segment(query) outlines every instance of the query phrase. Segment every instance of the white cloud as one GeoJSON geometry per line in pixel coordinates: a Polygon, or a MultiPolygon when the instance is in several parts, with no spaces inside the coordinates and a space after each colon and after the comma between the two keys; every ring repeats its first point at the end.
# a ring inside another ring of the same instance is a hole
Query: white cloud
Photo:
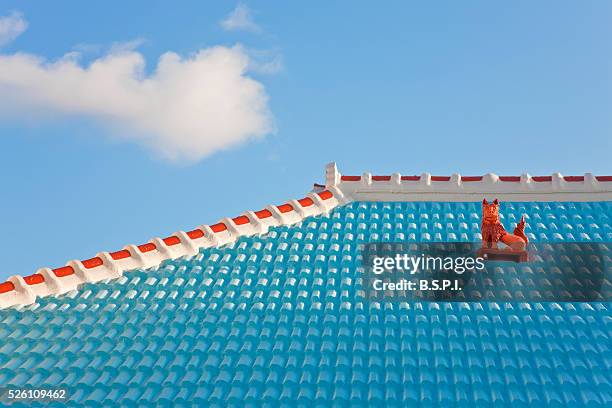
{"type": "Polygon", "coordinates": [[[227,47],[218,46],[201,50],[186,58],[171,52],[163,54],[152,72],[145,71],[145,59],[139,52],[123,47],[116,48],[84,67],[72,53],[52,63],[32,54],[0,55],[0,113],[30,121],[39,114],[89,117],[110,126],[117,137],[143,144],[169,159],[195,161],[216,151],[240,144],[251,138],[263,137],[273,131],[273,121],[268,106],[268,98],[262,84],[247,76],[251,60],[241,46],[227,47]]]}
{"type": "Polygon", "coordinates": [[[234,10],[221,22],[221,26],[226,30],[231,31],[237,31],[241,30],[253,32],[260,32],[261,28],[254,22],[250,9],[246,5],[242,4],[238,4],[234,10]]]}
{"type": "Polygon", "coordinates": [[[6,45],[12,41],[16,38],[26,30],[28,25],[21,13],[17,12],[13,12],[7,16],[0,16],[0,46],[6,45]]]}

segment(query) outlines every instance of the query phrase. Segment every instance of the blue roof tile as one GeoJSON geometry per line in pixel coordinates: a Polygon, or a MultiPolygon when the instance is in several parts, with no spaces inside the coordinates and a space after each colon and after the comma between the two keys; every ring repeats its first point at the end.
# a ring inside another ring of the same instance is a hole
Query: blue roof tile
{"type": "MultiPolygon", "coordinates": [[[[244,237],[224,247],[203,249],[195,257],[166,261],[154,269],[133,271],[116,280],[87,285],[64,296],[39,298],[33,306],[0,310],[0,383],[15,387],[68,387],[71,405],[193,404],[219,406],[289,402],[403,406],[417,403],[451,405],[612,405],[612,322],[610,302],[577,303],[499,302],[450,303],[422,302],[369,302],[358,289],[363,277],[358,267],[359,244],[375,240],[441,241],[479,239],[480,205],[476,203],[409,203],[354,202],[296,225],[276,227],[263,236],[244,237]]],[[[609,242],[612,237],[609,202],[517,203],[502,203],[501,214],[507,227],[526,214],[528,236],[535,241],[576,242],[586,241],[609,242]]],[[[511,264],[501,267],[506,274],[533,273],[520,265],[511,264]]]]}

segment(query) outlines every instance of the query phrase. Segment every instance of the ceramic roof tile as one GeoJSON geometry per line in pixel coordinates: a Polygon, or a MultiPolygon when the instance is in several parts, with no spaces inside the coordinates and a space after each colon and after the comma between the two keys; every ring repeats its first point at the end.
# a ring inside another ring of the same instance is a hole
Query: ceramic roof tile
{"type": "MultiPolygon", "coordinates": [[[[267,234],[244,236],[223,246],[200,249],[197,255],[164,261],[157,267],[135,270],[118,279],[90,283],[65,295],[38,298],[33,305],[0,310],[0,372],[3,383],[17,387],[66,386],[70,393],[69,405],[192,404],[225,406],[282,402],[354,404],[452,404],[469,406],[476,404],[608,405],[612,403],[610,303],[490,302],[458,303],[414,302],[369,302],[359,289],[361,273],[355,263],[361,243],[371,240],[385,228],[392,234],[415,228],[414,240],[437,238],[423,235],[442,220],[451,225],[439,231],[440,239],[448,239],[461,225],[478,223],[479,204],[473,203],[404,202],[398,203],[354,202],[290,226],[273,226],[267,234]],[[414,228],[411,214],[423,215],[414,228]],[[334,254],[347,256],[345,265],[334,254]]],[[[609,202],[503,202],[501,212],[506,223],[515,221],[524,213],[530,221],[526,232],[532,240],[607,242],[612,233],[609,202]],[[575,230],[583,230],[583,236],[570,233],[575,230]]],[[[507,275],[529,272],[511,263],[506,270],[507,275]]]]}

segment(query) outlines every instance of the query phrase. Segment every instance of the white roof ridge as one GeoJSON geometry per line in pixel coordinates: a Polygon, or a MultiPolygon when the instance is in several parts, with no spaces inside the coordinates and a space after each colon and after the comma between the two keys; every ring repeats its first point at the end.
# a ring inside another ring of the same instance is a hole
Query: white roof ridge
{"type": "Polygon", "coordinates": [[[557,172],[547,176],[532,176],[526,172],[518,176],[502,176],[492,173],[479,176],[463,176],[457,173],[447,176],[435,176],[426,172],[419,175],[404,176],[399,173],[382,176],[373,175],[367,172],[357,176],[344,175],[339,172],[336,163],[329,163],[326,167],[325,189],[338,189],[350,201],[366,200],[371,201],[480,201],[485,196],[494,196],[502,201],[612,201],[612,176],[594,176],[591,172],[580,176],[564,176],[557,172]]]}
{"type": "Polygon", "coordinates": [[[155,238],[142,245],[129,245],[118,251],[98,253],[95,257],[83,261],[77,260],[70,261],[64,266],[55,269],[41,268],[34,274],[23,277],[19,275],[12,276],[5,282],[0,284],[0,309],[16,305],[25,305],[34,303],[38,297],[62,294],[76,289],[84,283],[95,282],[120,277],[124,272],[135,269],[144,269],[156,266],[166,260],[195,255],[201,248],[216,247],[236,241],[239,237],[266,233],[272,226],[289,225],[297,223],[308,217],[325,213],[345,202],[329,190],[314,192],[299,200],[294,200],[278,206],[271,205],[257,212],[249,211],[235,218],[224,218],[221,222],[211,225],[203,225],[189,232],[179,231],[165,238],[155,238]]]}

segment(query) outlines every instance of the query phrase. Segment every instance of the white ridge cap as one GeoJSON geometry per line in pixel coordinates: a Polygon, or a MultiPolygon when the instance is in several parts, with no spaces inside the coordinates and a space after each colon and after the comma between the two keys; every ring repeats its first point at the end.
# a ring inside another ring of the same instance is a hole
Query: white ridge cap
{"type": "Polygon", "coordinates": [[[248,211],[242,214],[249,219],[249,223],[242,219],[226,217],[219,223],[212,225],[202,225],[189,232],[179,231],[166,238],[155,238],[143,245],[127,245],[122,250],[111,253],[107,252],[99,252],[95,257],[84,261],[72,260],[62,267],[54,269],[46,268],[39,269],[36,274],[24,278],[18,275],[10,277],[8,281],[0,284],[0,308],[35,303],[37,297],[56,295],[77,289],[83,284],[121,277],[124,272],[136,269],[144,269],[159,266],[164,260],[197,255],[200,249],[228,244],[233,242],[243,236],[266,233],[271,226],[290,225],[300,222],[306,217],[323,214],[339,205],[348,201],[335,186],[341,179],[336,167],[332,166],[327,171],[331,187],[314,191],[301,200],[292,200],[280,206],[271,205],[258,212],[248,211]]]}
{"type": "Polygon", "coordinates": [[[597,177],[588,172],[582,176],[564,176],[558,172],[548,176],[532,176],[525,172],[519,176],[500,176],[494,173],[488,173],[481,176],[463,176],[458,173],[447,176],[434,176],[426,171],[417,176],[402,177],[399,173],[394,173],[389,176],[374,176],[369,172],[365,172],[360,176],[342,176],[334,162],[326,166],[326,174],[339,178],[339,182],[328,188],[342,192],[337,196],[344,201],[438,201],[458,202],[465,201],[471,202],[480,201],[485,197],[497,198],[503,201],[612,201],[612,180],[607,176],[597,177]]]}

